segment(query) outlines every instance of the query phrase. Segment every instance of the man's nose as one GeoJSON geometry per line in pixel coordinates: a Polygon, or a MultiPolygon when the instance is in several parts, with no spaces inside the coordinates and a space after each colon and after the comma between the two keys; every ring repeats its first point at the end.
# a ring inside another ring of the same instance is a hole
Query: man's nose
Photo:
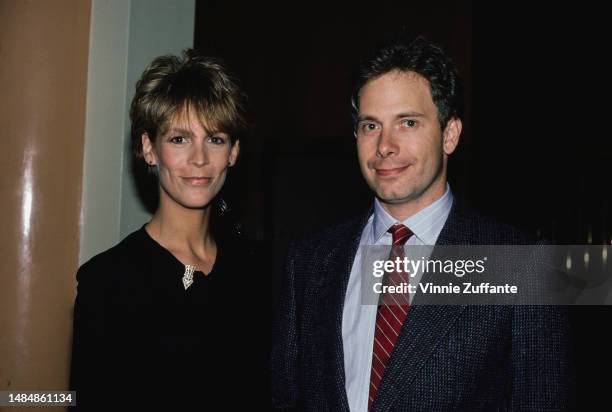
{"type": "Polygon", "coordinates": [[[378,138],[377,151],[377,156],[385,158],[393,155],[398,153],[398,148],[396,142],[392,133],[388,128],[382,128],[381,132],[378,138]]]}

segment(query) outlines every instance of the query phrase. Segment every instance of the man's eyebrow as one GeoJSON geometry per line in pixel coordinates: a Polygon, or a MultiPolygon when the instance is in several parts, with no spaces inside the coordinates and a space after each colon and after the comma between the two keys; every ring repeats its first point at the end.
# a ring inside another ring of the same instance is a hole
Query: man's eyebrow
{"type": "Polygon", "coordinates": [[[419,112],[411,111],[410,112],[406,112],[400,113],[395,116],[396,119],[407,117],[425,117],[425,114],[419,112]]]}
{"type": "Polygon", "coordinates": [[[364,121],[372,121],[379,122],[379,121],[376,117],[367,115],[365,116],[358,116],[358,119],[357,119],[359,122],[364,121]]]}
{"type": "MultiPolygon", "coordinates": [[[[395,119],[399,119],[407,117],[425,117],[425,114],[419,112],[413,111],[408,111],[410,112],[405,112],[399,113],[394,116],[395,119]]],[[[362,116],[358,116],[358,121],[372,121],[379,122],[380,124],[380,120],[375,117],[376,116],[369,115],[366,115],[362,116]]]]}

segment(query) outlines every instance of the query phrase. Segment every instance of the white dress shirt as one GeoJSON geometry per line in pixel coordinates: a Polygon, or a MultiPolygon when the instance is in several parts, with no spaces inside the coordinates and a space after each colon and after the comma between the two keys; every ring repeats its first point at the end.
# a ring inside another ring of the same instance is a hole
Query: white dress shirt
{"type": "Polygon", "coordinates": [[[448,183],[443,196],[414,215],[403,221],[399,222],[386,212],[379,201],[375,198],[374,213],[370,217],[362,232],[359,249],[356,254],[351,271],[345,298],[342,323],[346,391],[351,412],[367,412],[375,325],[377,312],[377,305],[362,304],[362,296],[361,255],[363,246],[380,245],[392,245],[392,235],[386,231],[394,224],[402,223],[415,234],[406,242],[406,246],[413,245],[434,245],[447,219],[453,203],[453,197],[448,183]]]}

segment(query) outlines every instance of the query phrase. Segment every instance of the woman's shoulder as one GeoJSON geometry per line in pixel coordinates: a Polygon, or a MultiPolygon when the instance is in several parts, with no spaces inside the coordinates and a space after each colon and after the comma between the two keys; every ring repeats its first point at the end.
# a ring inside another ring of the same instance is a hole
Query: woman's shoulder
{"type": "Polygon", "coordinates": [[[223,252],[226,256],[231,258],[234,263],[239,263],[243,264],[248,263],[260,262],[265,259],[265,257],[268,251],[264,248],[262,242],[252,238],[241,235],[232,235],[218,239],[219,246],[223,249],[223,252]]]}
{"type": "Polygon", "coordinates": [[[272,271],[272,250],[266,247],[262,242],[252,238],[242,236],[240,237],[234,237],[230,240],[226,240],[220,244],[220,266],[225,271],[231,272],[232,276],[226,278],[236,282],[238,276],[245,287],[247,286],[253,290],[267,287],[271,281],[272,271]]]}
{"type": "Polygon", "coordinates": [[[92,282],[96,280],[108,279],[130,269],[130,267],[138,264],[141,260],[140,258],[148,254],[149,244],[149,239],[143,226],[142,228],[128,235],[116,245],[92,257],[80,267],[77,273],[77,280],[80,285],[83,281],[92,282]]]}

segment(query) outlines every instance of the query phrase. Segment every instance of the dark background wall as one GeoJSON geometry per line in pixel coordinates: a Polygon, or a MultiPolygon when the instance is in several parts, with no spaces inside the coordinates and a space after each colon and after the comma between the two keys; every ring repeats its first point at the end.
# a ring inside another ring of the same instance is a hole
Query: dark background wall
{"type": "MultiPolygon", "coordinates": [[[[455,196],[461,203],[532,233],[563,243],[611,243],[612,207],[609,186],[612,148],[607,130],[609,82],[602,56],[610,33],[602,11],[566,6],[537,10],[532,3],[500,2],[487,6],[466,1],[391,2],[386,0],[366,3],[286,2],[284,6],[248,2],[201,0],[197,2],[195,46],[205,53],[225,58],[240,77],[250,98],[255,127],[246,141],[240,167],[234,172],[231,197],[244,218],[246,233],[265,242],[279,259],[288,239],[367,209],[373,198],[359,174],[349,114],[350,74],[361,54],[389,32],[404,27],[408,32],[424,34],[443,45],[458,65],[466,90],[466,114],[460,149],[451,158],[449,178],[455,196]]],[[[608,379],[594,379],[595,374],[610,375],[612,368],[605,332],[612,318],[607,307],[573,308],[572,313],[575,335],[578,401],[581,407],[604,403],[608,379]]]]}
{"type": "MultiPolygon", "coordinates": [[[[288,238],[363,210],[371,204],[372,198],[359,173],[349,112],[350,74],[359,56],[390,29],[406,24],[413,33],[425,33],[448,46],[461,69],[467,84],[471,85],[471,3],[459,3],[442,13],[435,12],[435,5],[414,5],[396,12],[391,4],[379,3],[381,9],[371,12],[358,7],[341,7],[333,3],[289,2],[283,7],[227,1],[202,1],[197,3],[195,46],[206,53],[221,56],[230,63],[241,79],[249,95],[255,124],[241,167],[241,179],[247,179],[239,195],[247,195],[249,208],[244,211],[248,230],[260,238],[281,243],[288,238]]],[[[466,174],[465,162],[455,162],[460,175],[466,174]]],[[[470,138],[469,126],[471,114],[468,110],[466,141],[470,138]]],[[[467,180],[458,180],[458,187],[467,180]]]]}

